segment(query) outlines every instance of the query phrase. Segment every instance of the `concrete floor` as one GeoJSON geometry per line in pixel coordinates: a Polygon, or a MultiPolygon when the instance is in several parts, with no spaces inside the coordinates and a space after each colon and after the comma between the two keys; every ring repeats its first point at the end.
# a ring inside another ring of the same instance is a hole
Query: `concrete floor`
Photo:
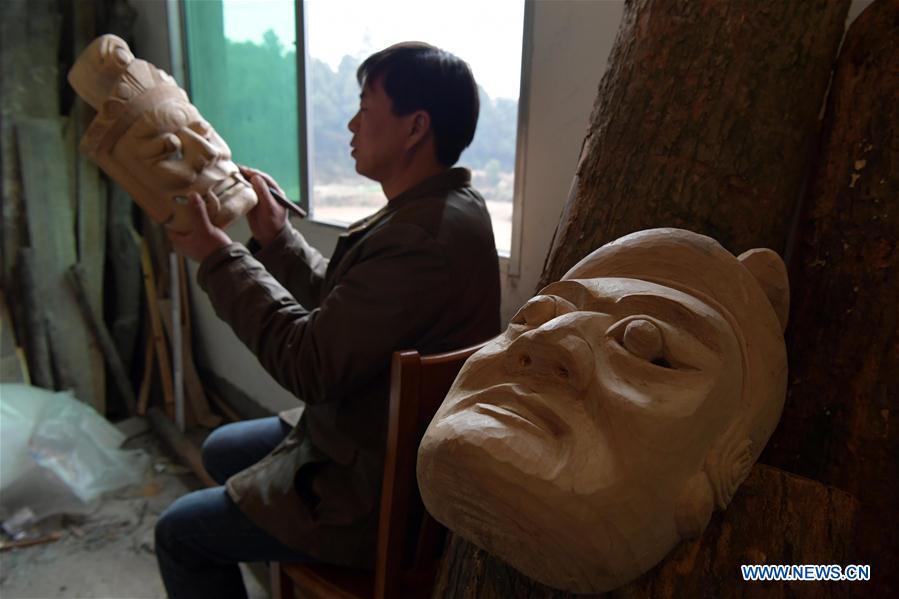
{"type": "MultiPolygon", "coordinates": [[[[40,529],[45,532],[61,531],[62,537],[55,542],[0,552],[0,597],[7,599],[95,598],[110,599],[166,598],[165,592],[157,568],[154,551],[153,529],[159,514],[177,497],[201,486],[199,482],[184,466],[175,464],[152,433],[146,431],[125,443],[125,449],[141,448],[150,453],[152,466],[144,483],[123,489],[104,498],[97,510],[85,517],[54,517],[41,523],[40,529]]],[[[250,599],[265,599],[270,595],[258,578],[265,579],[265,567],[259,564],[250,569],[242,565],[245,581],[250,599]]]]}

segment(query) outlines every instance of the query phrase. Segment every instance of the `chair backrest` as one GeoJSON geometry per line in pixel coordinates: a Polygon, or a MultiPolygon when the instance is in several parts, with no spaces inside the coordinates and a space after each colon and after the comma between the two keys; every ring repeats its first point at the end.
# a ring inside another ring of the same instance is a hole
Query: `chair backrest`
{"type": "Polygon", "coordinates": [[[413,580],[429,573],[423,571],[432,567],[435,556],[439,555],[440,547],[425,547],[426,544],[440,544],[443,536],[435,533],[439,526],[422,507],[415,476],[416,458],[420,441],[426,427],[439,407],[465,361],[487,342],[459,350],[422,357],[415,349],[393,353],[391,367],[387,443],[381,501],[375,572],[374,597],[399,597],[404,579],[413,580]],[[409,521],[418,525],[416,547],[409,547],[409,521]]]}

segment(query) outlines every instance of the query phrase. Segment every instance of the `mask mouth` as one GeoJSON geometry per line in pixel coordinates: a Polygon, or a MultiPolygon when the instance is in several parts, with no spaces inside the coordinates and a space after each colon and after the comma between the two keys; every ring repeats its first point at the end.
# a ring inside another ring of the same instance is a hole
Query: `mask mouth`
{"type": "Polygon", "coordinates": [[[488,388],[483,393],[478,394],[470,408],[479,413],[491,416],[495,419],[517,426],[523,426],[535,433],[557,439],[570,431],[569,427],[543,402],[540,396],[520,384],[510,383],[504,383],[488,388]]]}
{"type": "MultiPolygon", "coordinates": [[[[216,205],[220,205],[222,199],[242,184],[249,185],[238,173],[234,174],[230,174],[219,182],[209,187],[206,192],[200,195],[207,204],[211,202],[216,205]]],[[[174,203],[180,205],[186,205],[188,202],[187,192],[186,194],[173,196],[174,203]]]]}
{"type": "Polygon", "coordinates": [[[432,423],[434,434],[445,441],[449,439],[473,450],[479,457],[470,456],[473,468],[480,469],[478,464],[484,453],[505,456],[504,460],[510,460],[517,477],[534,478],[549,481],[556,479],[569,468],[574,439],[572,427],[563,414],[557,413],[540,395],[524,385],[516,383],[500,383],[481,390],[465,393],[436,423],[432,423]]]}
{"type": "Polygon", "coordinates": [[[221,199],[235,188],[245,182],[240,177],[239,173],[230,175],[209,190],[220,199],[221,199]]]}

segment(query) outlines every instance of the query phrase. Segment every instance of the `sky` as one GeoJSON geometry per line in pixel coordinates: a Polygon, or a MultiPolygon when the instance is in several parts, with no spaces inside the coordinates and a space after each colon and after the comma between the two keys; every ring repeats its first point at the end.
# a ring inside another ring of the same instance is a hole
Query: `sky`
{"type": "MultiPolygon", "coordinates": [[[[524,4],[524,0],[304,0],[309,55],[329,64],[335,70],[343,56],[348,54],[361,59],[393,43],[411,40],[425,41],[452,52],[469,63],[478,82],[492,98],[518,99],[519,90],[524,4]]],[[[287,47],[295,42],[294,0],[224,0],[225,36],[234,41],[261,41],[263,32],[271,28],[287,47]]]]}

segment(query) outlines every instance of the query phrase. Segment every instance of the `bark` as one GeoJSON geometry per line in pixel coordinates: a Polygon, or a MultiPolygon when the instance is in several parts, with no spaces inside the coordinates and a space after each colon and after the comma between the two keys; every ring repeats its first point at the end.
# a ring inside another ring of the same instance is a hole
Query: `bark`
{"type": "MultiPolygon", "coordinates": [[[[640,597],[668,598],[687,597],[788,597],[796,596],[843,597],[852,590],[848,587],[865,583],[807,582],[744,582],[740,572],[740,564],[854,564],[850,547],[858,503],[853,497],[839,490],[762,465],[756,465],[725,513],[715,513],[705,533],[698,539],[681,544],[658,566],[637,580],[606,595],[616,599],[640,597]]],[[[534,582],[492,556],[453,535],[432,596],[436,598],[461,598],[498,599],[508,597],[526,597],[534,599],[556,599],[585,597],[556,590],[534,582]]]]}
{"type": "MultiPolygon", "coordinates": [[[[798,199],[818,140],[820,111],[848,11],[849,1],[690,2],[678,0],[634,0],[626,5],[622,25],[599,89],[571,190],[544,266],[540,287],[561,277],[577,260],[604,244],[633,231],[660,226],[681,227],[709,235],[735,254],[754,247],[769,247],[784,255],[798,199]]],[[[758,464],[725,514],[717,514],[700,540],[680,545],[658,567],[613,595],[622,596],[791,596],[807,590],[827,596],[851,593],[846,583],[743,583],[739,564],[859,564],[852,544],[857,503],[850,495],[758,464]]],[[[433,596],[438,597],[560,597],[569,596],[529,580],[485,552],[453,537],[433,596]]]]}
{"type": "Polygon", "coordinates": [[[663,226],[681,227],[710,235],[734,253],[761,246],[784,252],[790,222],[816,136],[818,117],[847,14],[849,0],[695,2],[691,0],[635,0],[626,4],[622,24],[601,82],[571,190],[545,264],[539,287],[558,279],[584,255],[606,243],[632,231],[663,226]]]}
{"type": "Polygon", "coordinates": [[[899,521],[899,481],[896,467],[899,445],[896,417],[899,400],[899,254],[899,35],[899,1],[877,0],[857,18],[848,32],[840,56],[827,109],[820,156],[809,185],[792,280],[793,306],[788,334],[791,385],[780,424],[761,460],[845,490],[859,498],[863,508],[856,561],[872,564],[872,587],[881,597],[899,594],[899,543],[889,524],[899,521]]]}

